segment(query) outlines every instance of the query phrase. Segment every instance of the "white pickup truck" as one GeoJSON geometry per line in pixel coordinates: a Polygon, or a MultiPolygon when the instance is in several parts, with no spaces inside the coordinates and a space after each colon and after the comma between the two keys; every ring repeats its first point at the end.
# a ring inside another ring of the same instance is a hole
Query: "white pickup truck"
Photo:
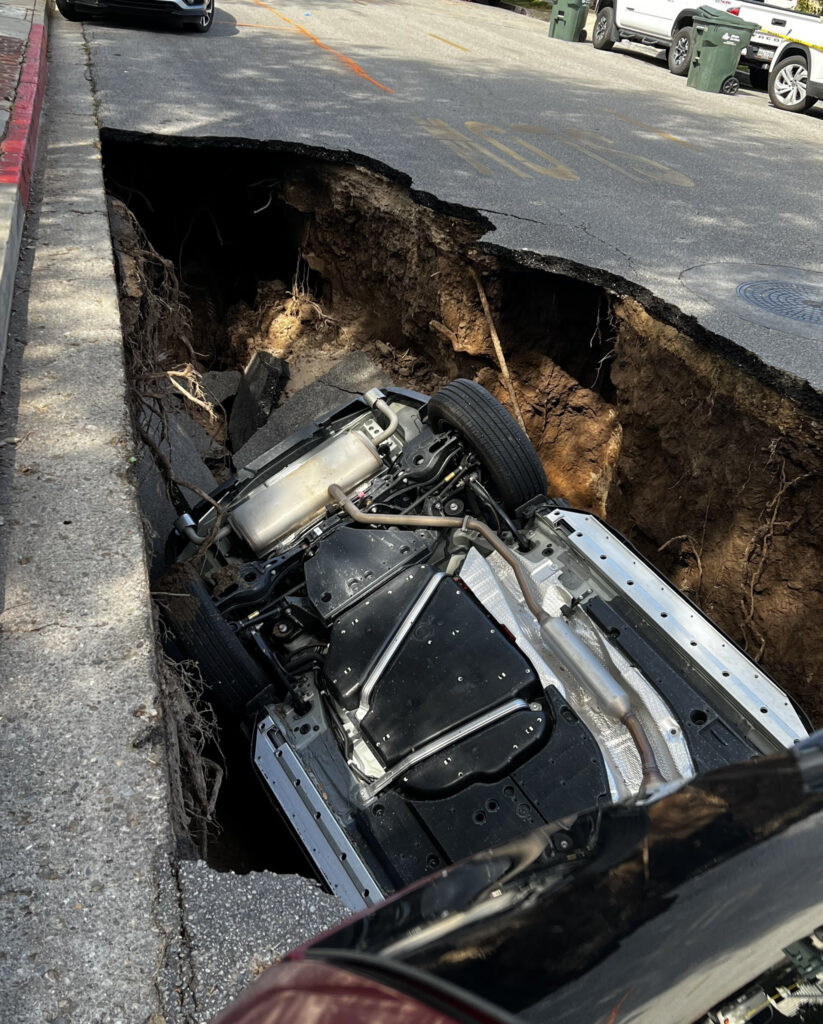
{"type": "Polygon", "coordinates": [[[781,40],[772,62],[768,83],[769,97],[776,107],[793,112],[802,112],[807,110],[823,97],[823,20],[802,35],[781,40]]]}
{"type": "MultiPolygon", "coordinates": [[[[667,50],[668,66],[674,75],[687,75],[691,60],[694,40],[692,27],[699,3],[692,7],[681,7],[682,0],[596,0],[592,41],[595,48],[605,50],[622,40],[637,42],[667,50]]],[[[769,69],[778,48],[786,38],[803,39],[820,29],[820,18],[787,9],[781,5],[795,0],[781,0],[771,4],[741,0],[707,0],[705,6],[713,7],[757,24],[759,28],[740,58],[748,66],[752,87],[766,88],[769,77],[769,69]]]]}

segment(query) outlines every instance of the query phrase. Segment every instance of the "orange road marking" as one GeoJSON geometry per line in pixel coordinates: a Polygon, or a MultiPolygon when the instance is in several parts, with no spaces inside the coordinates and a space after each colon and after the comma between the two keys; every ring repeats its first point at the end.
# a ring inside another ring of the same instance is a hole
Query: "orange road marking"
{"type": "Polygon", "coordinates": [[[634,120],[615,111],[604,108],[605,112],[609,113],[622,120],[639,127],[698,152],[702,152],[701,148],[672,135],[664,132],[659,131],[641,122],[634,120]]]}
{"type": "Polygon", "coordinates": [[[287,17],[262,0],[254,0],[255,4],[270,11],[287,23],[291,25],[309,39],[320,48],[336,56],[355,73],[383,91],[394,94],[394,90],[380,83],[367,74],[365,70],[350,58],[325,44],[305,28],[287,17]]]}
{"type": "Polygon", "coordinates": [[[458,44],[451,42],[444,38],[434,34],[429,34],[431,38],[436,39],[446,44],[456,48],[465,52],[471,52],[468,49],[458,44]]]}
{"type": "Polygon", "coordinates": [[[622,1006],[626,999],[633,990],[633,988],[629,988],[612,1010],[609,1018],[607,1024],[613,1024],[617,1017],[622,1006]]]}

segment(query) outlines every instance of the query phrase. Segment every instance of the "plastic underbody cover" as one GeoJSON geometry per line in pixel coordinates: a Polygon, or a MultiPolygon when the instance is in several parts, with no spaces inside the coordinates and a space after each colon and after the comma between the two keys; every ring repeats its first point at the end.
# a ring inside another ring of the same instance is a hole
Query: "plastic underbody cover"
{"type": "Polygon", "coordinates": [[[439,580],[422,608],[411,609],[435,576],[430,566],[418,566],[404,572],[341,617],[335,625],[325,672],[339,702],[350,709],[361,703],[361,689],[382,657],[381,669],[368,690],[368,709],[360,722],[363,733],[387,766],[392,766],[414,750],[448,729],[453,729],[514,698],[530,703],[542,701],[542,687],[530,664],[461,585],[448,576],[439,580]],[[405,628],[405,633],[399,643],[393,639],[405,628]],[[384,653],[395,645],[387,661],[384,653]]]}
{"type": "Polygon", "coordinates": [[[369,701],[370,709],[361,722],[363,731],[389,767],[446,729],[459,726],[516,697],[532,703],[542,700],[542,689],[532,668],[522,655],[496,627],[472,598],[450,578],[443,578],[374,687],[369,701]]]}
{"type": "MultiPolygon", "coordinates": [[[[445,796],[478,781],[499,780],[537,755],[548,744],[553,751],[538,772],[544,787],[561,790],[571,778],[591,787],[590,803],[603,793],[603,768],[593,739],[566,706],[561,693],[548,694],[527,658],[462,585],[425,565],[409,568],[339,618],[335,624],[326,671],[330,688],[341,705],[358,712],[362,734],[388,769],[444,733],[467,725],[467,734],[455,739],[440,755],[428,757],[404,772],[397,785],[409,796],[445,796]],[[472,722],[515,699],[521,705],[500,719],[475,729],[472,722]],[[553,765],[562,745],[568,778],[559,779],[553,765]],[[559,720],[575,724],[573,743],[568,729],[558,729],[559,720]]],[[[535,791],[538,802],[548,794],[535,791]]]]}

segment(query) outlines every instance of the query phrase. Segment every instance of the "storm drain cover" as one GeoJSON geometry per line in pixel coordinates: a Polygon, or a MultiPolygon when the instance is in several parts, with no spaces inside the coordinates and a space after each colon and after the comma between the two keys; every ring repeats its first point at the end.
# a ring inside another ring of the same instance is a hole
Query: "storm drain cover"
{"type": "Polygon", "coordinates": [[[688,289],[716,306],[729,311],[750,322],[812,340],[823,341],[823,274],[788,267],[729,263],[716,263],[695,267],[683,272],[680,278],[688,289]]]}

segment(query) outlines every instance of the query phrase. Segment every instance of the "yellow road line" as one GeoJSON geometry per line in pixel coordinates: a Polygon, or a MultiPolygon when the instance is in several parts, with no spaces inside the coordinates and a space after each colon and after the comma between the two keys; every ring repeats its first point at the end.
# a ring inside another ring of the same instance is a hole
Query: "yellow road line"
{"type": "Polygon", "coordinates": [[[641,122],[635,120],[610,109],[604,108],[605,112],[611,114],[617,118],[639,127],[698,152],[704,152],[701,148],[668,133],[657,130],[641,122]]]}
{"type": "Polygon", "coordinates": [[[438,40],[446,44],[456,48],[464,52],[472,52],[461,45],[457,44],[437,35],[429,33],[430,37],[438,40]]]}

